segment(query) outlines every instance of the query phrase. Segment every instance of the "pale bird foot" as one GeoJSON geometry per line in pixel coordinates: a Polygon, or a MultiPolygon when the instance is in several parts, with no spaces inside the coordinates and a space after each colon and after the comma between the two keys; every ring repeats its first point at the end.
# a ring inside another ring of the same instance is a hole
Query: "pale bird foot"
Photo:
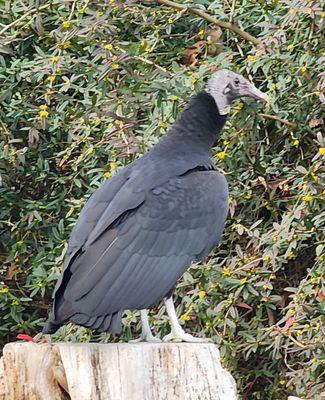
{"type": "Polygon", "coordinates": [[[151,343],[161,343],[162,341],[161,339],[152,335],[147,335],[141,334],[141,336],[139,338],[127,341],[131,344],[134,343],[146,342],[151,343]]]}
{"type": "Polygon", "coordinates": [[[183,332],[175,333],[171,332],[170,334],[166,335],[163,339],[164,342],[174,342],[179,343],[177,342],[197,343],[213,343],[212,339],[208,338],[203,338],[195,337],[190,334],[183,332]]]}

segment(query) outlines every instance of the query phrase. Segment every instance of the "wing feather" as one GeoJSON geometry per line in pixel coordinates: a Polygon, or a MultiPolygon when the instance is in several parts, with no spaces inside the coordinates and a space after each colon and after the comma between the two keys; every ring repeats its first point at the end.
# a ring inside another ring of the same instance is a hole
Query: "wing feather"
{"type": "MultiPolygon", "coordinates": [[[[80,313],[98,317],[91,323],[102,330],[110,322],[103,318],[109,314],[115,314],[122,310],[148,308],[161,299],[171,290],[175,283],[193,261],[206,254],[219,239],[227,213],[227,189],[225,181],[217,172],[198,171],[171,180],[164,185],[162,190],[148,191],[142,203],[134,210],[117,219],[111,227],[104,229],[105,221],[101,223],[97,230],[97,237],[90,247],[86,246],[71,267],[71,276],[64,292],[64,301],[70,302],[77,316],[70,318],[77,322],[81,318],[80,313]]],[[[92,326],[88,320],[87,326],[92,326]]]]}

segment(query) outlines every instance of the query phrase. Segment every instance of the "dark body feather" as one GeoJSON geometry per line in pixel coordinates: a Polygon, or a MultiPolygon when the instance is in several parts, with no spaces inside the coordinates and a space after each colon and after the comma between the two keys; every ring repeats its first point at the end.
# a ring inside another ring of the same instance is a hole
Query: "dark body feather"
{"type": "Polygon", "coordinates": [[[209,155],[210,149],[227,116],[221,116],[212,97],[203,91],[192,98],[182,114],[162,140],[144,156],[129,165],[95,191],[86,204],[70,237],[67,256],[63,270],[54,292],[54,305],[47,324],[42,331],[46,333],[52,333],[67,320],[101,331],[119,332],[121,328],[121,314],[126,309],[141,309],[150,307],[169,293],[179,278],[192,262],[202,260],[218,242],[223,229],[228,209],[228,193],[226,179],[214,170],[209,155]]]}

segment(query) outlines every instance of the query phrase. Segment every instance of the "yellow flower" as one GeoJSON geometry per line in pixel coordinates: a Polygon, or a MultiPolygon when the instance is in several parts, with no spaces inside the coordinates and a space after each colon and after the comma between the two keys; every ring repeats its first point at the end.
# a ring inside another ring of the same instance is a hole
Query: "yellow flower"
{"type": "Polygon", "coordinates": [[[199,36],[200,34],[200,36],[204,34],[204,30],[200,30],[198,33],[199,36]]]}
{"type": "Polygon", "coordinates": [[[221,160],[225,159],[227,157],[227,153],[224,151],[219,152],[217,153],[217,157],[221,160]]]}
{"type": "Polygon", "coordinates": [[[201,298],[204,298],[206,296],[206,292],[202,290],[201,292],[200,290],[198,294],[199,298],[203,299],[201,298]]]}
{"type": "Polygon", "coordinates": [[[169,23],[167,24],[172,24],[173,23],[173,19],[172,18],[168,18],[167,22],[169,23]]]}
{"type": "Polygon", "coordinates": [[[293,145],[296,147],[300,146],[299,145],[299,141],[300,140],[296,139],[293,141],[293,145]]]}
{"type": "Polygon", "coordinates": [[[289,312],[289,313],[291,316],[295,315],[295,310],[294,309],[290,309],[289,312]]]}
{"type": "Polygon", "coordinates": [[[266,261],[270,260],[271,258],[271,256],[269,255],[265,255],[264,257],[263,255],[263,260],[266,261]]]}
{"type": "Polygon", "coordinates": [[[275,235],[272,239],[273,243],[276,243],[278,239],[277,235],[276,237],[275,235]]]}
{"type": "Polygon", "coordinates": [[[197,81],[197,79],[193,77],[190,81],[190,82],[193,86],[197,81]]]}
{"type": "Polygon", "coordinates": [[[116,70],[120,67],[118,63],[114,63],[113,65],[112,63],[112,69],[115,70],[116,70]]]}
{"type": "Polygon", "coordinates": [[[319,153],[322,155],[325,155],[325,147],[320,147],[319,149],[319,153]]]}
{"type": "Polygon", "coordinates": [[[106,44],[105,47],[105,49],[109,51],[113,49],[113,46],[110,44],[106,44]]]}
{"type": "Polygon", "coordinates": [[[42,110],[39,112],[39,116],[42,118],[44,118],[48,117],[49,114],[48,111],[44,110],[42,110]]]}
{"type": "Polygon", "coordinates": [[[99,17],[103,15],[103,11],[98,11],[97,14],[99,17]]]}
{"type": "Polygon", "coordinates": [[[290,50],[294,49],[294,45],[292,44],[291,44],[287,46],[287,49],[290,50]]]}
{"type": "Polygon", "coordinates": [[[16,306],[17,306],[21,303],[17,300],[13,300],[11,304],[11,305],[16,306]]]}
{"type": "Polygon", "coordinates": [[[245,277],[240,280],[241,285],[244,285],[247,281],[247,277],[245,277]]]}
{"type": "Polygon", "coordinates": [[[280,385],[284,385],[285,384],[285,380],[280,380],[279,383],[280,385]]]}
{"type": "Polygon", "coordinates": [[[295,13],[295,9],[291,7],[289,10],[289,14],[293,15],[295,13]]]}
{"type": "Polygon", "coordinates": [[[62,26],[65,30],[66,29],[70,28],[71,24],[70,21],[64,21],[62,22],[62,26]]]}
{"type": "Polygon", "coordinates": [[[208,321],[207,323],[206,321],[205,327],[208,329],[212,327],[214,325],[212,323],[208,321]]]}
{"type": "Polygon", "coordinates": [[[110,178],[111,174],[111,173],[107,171],[107,172],[104,173],[104,177],[106,178],[110,178]]]}
{"type": "Polygon", "coordinates": [[[253,55],[248,55],[246,59],[248,62],[252,62],[256,61],[256,57],[253,55]]]}
{"type": "Polygon", "coordinates": [[[51,75],[46,79],[51,83],[53,83],[56,77],[54,76],[56,75],[51,75]]]}
{"type": "Polygon", "coordinates": [[[272,274],[270,276],[270,280],[272,280],[276,279],[276,275],[272,274]]]}
{"type": "Polygon", "coordinates": [[[303,196],[302,199],[303,201],[308,202],[312,201],[313,200],[313,196],[309,194],[307,194],[303,196]]]}
{"type": "Polygon", "coordinates": [[[58,56],[54,56],[51,58],[51,62],[55,63],[59,61],[59,57],[58,56]]]}
{"type": "Polygon", "coordinates": [[[2,294],[7,293],[9,292],[9,289],[7,288],[2,288],[1,290],[0,288],[0,293],[4,293],[2,294]]]}
{"type": "Polygon", "coordinates": [[[171,97],[172,101],[177,101],[179,99],[178,96],[172,95],[171,97]]]}
{"type": "Polygon", "coordinates": [[[303,73],[307,72],[307,67],[306,66],[302,66],[301,68],[300,66],[300,71],[303,73]]]}
{"type": "Polygon", "coordinates": [[[180,317],[183,321],[187,321],[190,320],[190,316],[187,314],[182,314],[184,315],[180,315],[182,316],[180,317]]]}
{"type": "Polygon", "coordinates": [[[70,40],[66,40],[63,44],[63,48],[66,49],[71,45],[71,41],[70,40]]]}
{"type": "Polygon", "coordinates": [[[294,257],[294,253],[291,251],[290,251],[286,254],[286,258],[289,259],[293,259],[294,257]]]}
{"type": "Polygon", "coordinates": [[[226,276],[230,276],[231,274],[231,272],[229,268],[227,267],[223,267],[222,270],[222,275],[226,276]]]}
{"type": "Polygon", "coordinates": [[[276,84],[272,83],[270,86],[270,91],[272,91],[276,90],[276,84]]]}
{"type": "Polygon", "coordinates": [[[111,171],[117,168],[117,162],[110,162],[110,169],[111,171]]]}
{"type": "Polygon", "coordinates": [[[93,154],[94,152],[94,147],[90,147],[87,151],[87,154],[93,154]]]}
{"type": "Polygon", "coordinates": [[[48,106],[45,104],[39,106],[40,110],[47,110],[48,106]]]}

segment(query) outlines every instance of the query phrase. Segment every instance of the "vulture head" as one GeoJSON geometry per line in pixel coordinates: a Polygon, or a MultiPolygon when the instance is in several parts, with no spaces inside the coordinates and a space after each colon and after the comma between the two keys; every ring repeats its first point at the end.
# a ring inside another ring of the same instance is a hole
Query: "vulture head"
{"type": "Polygon", "coordinates": [[[255,87],[255,86],[241,75],[227,69],[223,69],[214,73],[208,81],[205,90],[208,93],[213,97],[218,107],[219,112],[221,115],[225,115],[229,113],[230,106],[233,101],[242,97],[250,97],[258,101],[265,103],[268,101],[268,96],[255,87]]]}

